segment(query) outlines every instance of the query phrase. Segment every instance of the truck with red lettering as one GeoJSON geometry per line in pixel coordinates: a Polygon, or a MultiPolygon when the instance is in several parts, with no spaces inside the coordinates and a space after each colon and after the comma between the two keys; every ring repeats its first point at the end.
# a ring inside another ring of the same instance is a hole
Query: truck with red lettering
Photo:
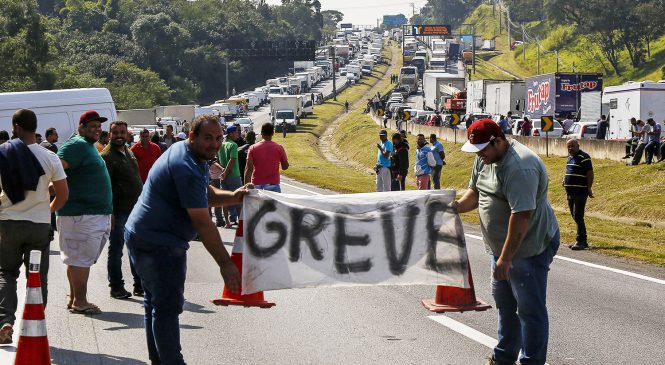
{"type": "Polygon", "coordinates": [[[587,92],[595,92],[602,91],[603,87],[603,75],[598,73],[552,73],[525,78],[525,84],[524,115],[530,119],[540,119],[541,116],[553,116],[558,119],[563,119],[569,116],[576,116],[579,111],[581,104],[581,94],[587,92]]]}

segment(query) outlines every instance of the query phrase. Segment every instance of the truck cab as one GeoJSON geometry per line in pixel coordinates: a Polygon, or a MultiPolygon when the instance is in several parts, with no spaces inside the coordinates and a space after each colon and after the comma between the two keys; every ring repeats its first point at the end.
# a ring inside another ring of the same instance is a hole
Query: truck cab
{"type": "Polygon", "coordinates": [[[272,121],[275,127],[275,131],[281,132],[285,123],[288,132],[296,132],[296,126],[298,122],[298,119],[293,110],[277,110],[272,116],[272,121]]]}

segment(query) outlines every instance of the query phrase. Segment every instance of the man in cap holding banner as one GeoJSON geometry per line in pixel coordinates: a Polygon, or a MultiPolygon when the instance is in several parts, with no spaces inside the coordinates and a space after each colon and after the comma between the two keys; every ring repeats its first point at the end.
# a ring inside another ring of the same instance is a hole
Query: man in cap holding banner
{"type": "Polygon", "coordinates": [[[560,244],[559,229],[554,212],[547,199],[548,175],[542,160],[532,151],[517,141],[506,138],[498,125],[489,119],[482,119],[472,124],[468,130],[468,140],[461,151],[478,154],[473,167],[468,191],[453,205],[460,214],[478,208],[483,238],[487,250],[492,256],[492,291],[498,310],[498,343],[488,364],[514,364],[521,350],[520,364],[544,364],[546,359],[549,330],[546,300],[548,270],[560,244]]]}

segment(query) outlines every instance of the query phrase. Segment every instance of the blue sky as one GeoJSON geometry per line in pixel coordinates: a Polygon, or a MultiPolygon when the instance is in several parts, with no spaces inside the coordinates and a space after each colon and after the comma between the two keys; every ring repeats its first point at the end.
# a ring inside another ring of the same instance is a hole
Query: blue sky
{"type": "MultiPolygon", "coordinates": [[[[360,25],[376,25],[377,19],[382,19],[383,15],[393,15],[401,13],[410,18],[412,14],[412,7],[411,3],[415,4],[416,13],[419,13],[419,8],[426,4],[427,0],[408,0],[404,1],[390,0],[320,0],[323,10],[329,10],[329,9],[341,11],[345,16],[344,22],[360,25]]],[[[266,0],[270,4],[281,4],[281,0],[266,0]]]]}

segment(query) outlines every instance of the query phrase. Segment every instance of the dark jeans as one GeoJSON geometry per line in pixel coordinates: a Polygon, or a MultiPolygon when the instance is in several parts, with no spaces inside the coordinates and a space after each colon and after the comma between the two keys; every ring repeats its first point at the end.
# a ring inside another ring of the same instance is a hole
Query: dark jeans
{"type": "Polygon", "coordinates": [[[641,160],[647,144],[643,142],[639,142],[635,150],[632,162],[632,165],[637,165],[639,164],[641,160]]]}
{"type": "Polygon", "coordinates": [[[434,186],[434,189],[441,189],[441,182],[440,184],[441,177],[442,165],[438,165],[432,168],[432,174],[431,174],[434,186]]]}
{"type": "Polygon", "coordinates": [[[400,180],[396,177],[392,178],[391,183],[391,191],[404,191],[405,189],[405,176],[403,176],[400,180]]]}
{"type": "Polygon", "coordinates": [[[587,245],[587,232],[584,218],[585,212],[585,208],[588,196],[587,194],[568,194],[567,199],[571,216],[572,216],[577,226],[577,230],[576,243],[583,245],[587,245]]]}
{"type": "MultiPolygon", "coordinates": [[[[498,364],[514,364],[521,349],[520,363],[524,365],[543,365],[546,359],[549,331],[549,323],[546,303],[547,283],[548,274],[550,265],[560,245],[560,238],[558,230],[547,248],[539,255],[526,258],[514,259],[509,273],[511,279],[504,281],[497,281],[492,278],[492,293],[495,300],[498,312],[498,343],[494,350],[494,358],[498,364]]],[[[492,273],[495,269],[498,257],[492,256],[492,273]]]]}
{"type": "Polygon", "coordinates": [[[50,225],[46,223],[37,223],[26,221],[20,221],[2,220],[0,224],[0,327],[7,323],[14,325],[16,319],[15,315],[18,303],[17,292],[17,280],[19,276],[21,266],[24,265],[27,273],[31,250],[41,251],[40,274],[43,303],[46,307],[49,261],[49,231],[50,225]]]}
{"type": "Polygon", "coordinates": [[[186,257],[186,249],[177,247],[157,246],[142,240],[141,238],[126,231],[125,236],[131,259],[142,282],[144,293],[145,325],[149,357],[153,364],[172,365],[180,365],[185,364],[181,351],[180,339],[179,316],[183,312],[184,298],[184,288],[187,268],[186,257]]]}
{"type": "Polygon", "coordinates": [[[658,153],[658,150],[660,146],[660,142],[657,140],[653,141],[651,141],[645,146],[646,158],[646,162],[647,164],[651,164],[653,162],[653,158],[656,153],[658,153]]]}
{"type": "Polygon", "coordinates": [[[662,142],[660,145],[660,154],[659,161],[664,160],[665,158],[665,142],[662,142]]]}
{"type": "MultiPolygon", "coordinates": [[[[113,289],[124,288],[124,283],[122,269],[122,264],[123,248],[125,243],[124,234],[124,229],[130,212],[114,212],[115,225],[110,234],[108,249],[108,254],[107,267],[109,286],[113,289]]],[[[133,278],[135,288],[141,288],[141,282],[135,270],[134,266],[130,259],[130,268],[133,278]]]]}
{"type": "Polygon", "coordinates": [[[627,140],[625,148],[626,154],[626,156],[631,156],[635,153],[635,149],[636,149],[639,142],[639,138],[638,137],[634,137],[628,140],[627,140]]]}

